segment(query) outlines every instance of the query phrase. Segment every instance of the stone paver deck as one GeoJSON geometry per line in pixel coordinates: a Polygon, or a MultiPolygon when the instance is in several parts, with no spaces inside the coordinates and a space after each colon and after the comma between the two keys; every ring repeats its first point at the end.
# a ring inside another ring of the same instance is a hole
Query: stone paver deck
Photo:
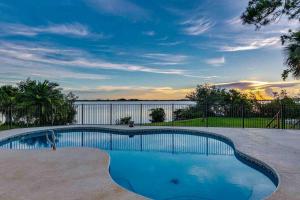
{"type": "MultiPolygon", "coordinates": [[[[63,149],[59,149],[55,152],[47,150],[29,150],[25,151],[5,150],[0,152],[0,200],[29,200],[41,199],[45,200],[60,199],[72,200],[83,199],[91,200],[98,199],[143,199],[142,197],[125,190],[116,185],[109,176],[108,169],[108,155],[101,151],[96,149],[82,148],[67,148],[63,149]]],[[[175,127],[178,129],[195,130],[219,134],[228,137],[234,142],[235,146],[238,150],[262,161],[266,163],[277,171],[280,181],[278,189],[268,198],[274,200],[300,200],[300,130],[258,129],[206,128],[183,128],[175,127]]],[[[0,132],[0,140],[15,135],[34,130],[47,129],[48,128],[17,129],[0,132]]],[[[170,129],[173,127],[137,127],[133,129],[145,129],[166,128],[170,129]]],[[[100,126],[111,128],[128,129],[130,128],[119,126],[100,126]]],[[[81,126],[68,126],[71,127],[83,127],[81,126]]],[[[84,126],[87,127],[99,127],[97,126],[84,126]]],[[[50,130],[55,127],[49,127],[50,130]]]]}
{"type": "Polygon", "coordinates": [[[0,199],[3,200],[103,200],[101,199],[114,200],[120,199],[131,200],[145,199],[133,193],[126,191],[113,183],[108,172],[108,164],[109,158],[107,154],[97,149],[82,148],[61,148],[56,151],[46,150],[26,150],[21,152],[16,150],[1,152],[0,171],[0,199]]]}

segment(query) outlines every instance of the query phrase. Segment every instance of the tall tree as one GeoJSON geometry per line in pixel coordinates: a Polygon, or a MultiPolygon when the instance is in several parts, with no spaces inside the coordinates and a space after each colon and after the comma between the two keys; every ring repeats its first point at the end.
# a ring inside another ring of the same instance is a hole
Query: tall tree
{"type": "MultiPolygon", "coordinates": [[[[289,20],[295,20],[300,21],[300,0],[249,0],[248,6],[244,12],[241,17],[244,24],[251,24],[256,26],[256,30],[263,26],[279,21],[283,16],[289,20]]],[[[285,55],[285,62],[287,69],[283,71],[282,76],[284,80],[291,74],[296,79],[300,78],[300,30],[298,29],[296,30],[291,30],[286,34],[281,36],[282,43],[285,47],[284,49],[285,55]]]]}
{"type": "Polygon", "coordinates": [[[5,85],[0,87],[0,112],[4,114],[5,116],[5,123],[10,123],[12,119],[12,110],[16,105],[16,100],[19,91],[18,88],[9,85],[5,85]]]}
{"type": "Polygon", "coordinates": [[[6,123],[22,125],[25,123],[28,125],[51,125],[49,124],[60,125],[65,124],[73,122],[76,111],[74,107],[74,103],[77,98],[73,93],[63,94],[62,90],[57,83],[48,81],[48,80],[43,81],[39,81],[29,79],[20,82],[17,87],[9,85],[5,85],[0,87],[0,113],[4,114],[5,116],[6,123]]]}
{"type": "Polygon", "coordinates": [[[42,82],[34,80],[27,79],[26,81],[23,81],[18,84],[20,90],[20,94],[18,97],[18,102],[21,104],[19,105],[28,111],[31,118],[36,119],[36,123],[41,124],[49,124],[53,121],[52,117],[53,109],[53,105],[60,104],[62,101],[63,97],[57,83],[49,82],[51,81],[46,80],[42,82]]]}

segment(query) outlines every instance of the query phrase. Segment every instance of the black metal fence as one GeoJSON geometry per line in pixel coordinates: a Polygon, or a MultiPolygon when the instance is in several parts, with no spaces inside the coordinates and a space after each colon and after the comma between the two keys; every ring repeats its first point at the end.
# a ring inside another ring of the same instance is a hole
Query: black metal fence
{"type": "Polygon", "coordinates": [[[293,104],[289,105],[279,104],[262,103],[250,105],[237,104],[231,105],[209,104],[197,105],[192,102],[188,103],[168,104],[146,104],[115,103],[103,104],[99,103],[95,104],[75,104],[72,112],[70,109],[58,108],[48,109],[36,107],[28,109],[10,108],[0,108],[0,130],[5,129],[19,127],[44,126],[70,124],[95,125],[126,125],[129,121],[133,121],[135,125],[156,126],[184,126],[207,127],[225,127],[248,128],[263,128],[300,129],[300,104],[293,104]],[[152,111],[159,108],[163,113],[163,117],[153,120],[151,116],[152,111]]]}

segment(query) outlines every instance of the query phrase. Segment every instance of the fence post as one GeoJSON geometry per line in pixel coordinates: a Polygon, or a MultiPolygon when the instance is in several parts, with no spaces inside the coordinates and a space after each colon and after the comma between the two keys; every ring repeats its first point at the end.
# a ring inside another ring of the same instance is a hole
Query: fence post
{"type": "Polygon", "coordinates": [[[110,105],[110,125],[112,125],[112,102],[110,105]]]}
{"type": "Polygon", "coordinates": [[[9,115],[9,121],[10,119],[9,127],[12,128],[12,105],[10,106],[9,115]]]}
{"type": "Polygon", "coordinates": [[[53,110],[53,105],[51,103],[51,125],[52,127],[54,122],[54,118],[53,113],[54,115],[53,110]]]}
{"type": "Polygon", "coordinates": [[[174,126],[174,104],[172,104],[172,108],[171,112],[173,112],[171,114],[172,126],[174,126]]]}
{"type": "Polygon", "coordinates": [[[244,124],[245,120],[245,115],[244,117],[245,113],[244,114],[245,110],[244,105],[242,102],[242,128],[245,128],[245,122],[244,124]]]}
{"type": "Polygon", "coordinates": [[[281,104],[281,125],[282,123],[281,128],[284,129],[285,129],[285,105],[283,104],[281,104]]]}
{"type": "Polygon", "coordinates": [[[81,112],[82,110],[81,115],[81,123],[83,126],[84,122],[84,104],[81,104],[81,112]]]}
{"type": "Polygon", "coordinates": [[[25,109],[26,117],[26,121],[27,129],[29,126],[29,119],[28,115],[29,111],[28,112],[28,108],[26,105],[25,109]]]}
{"type": "Polygon", "coordinates": [[[206,101],[205,108],[205,113],[206,123],[206,127],[208,127],[208,104],[206,101]]]}
{"type": "Polygon", "coordinates": [[[142,122],[143,119],[143,115],[142,117],[143,111],[143,104],[141,104],[140,107],[140,126],[142,126],[143,120],[142,122]]]}

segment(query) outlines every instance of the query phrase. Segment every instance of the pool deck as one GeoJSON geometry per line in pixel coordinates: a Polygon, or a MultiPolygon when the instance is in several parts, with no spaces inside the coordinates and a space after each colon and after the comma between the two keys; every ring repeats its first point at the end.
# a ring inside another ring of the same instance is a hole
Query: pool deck
{"type": "MultiPolygon", "coordinates": [[[[49,200],[57,199],[72,200],[85,199],[89,200],[104,199],[128,200],[143,199],[142,197],[119,187],[111,179],[108,172],[109,158],[107,154],[100,150],[88,148],[61,148],[56,151],[44,150],[28,150],[24,151],[12,150],[1,150],[0,155],[0,200],[33,200],[38,199],[49,200]]],[[[280,179],[280,183],[278,189],[267,199],[278,200],[300,200],[300,130],[262,129],[217,128],[169,127],[135,127],[134,129],[176,129],[195,130],[219,134],[231,139],[238,150],[264,162],[276,170],[280,179]]],[[[22,129],[16,129],[0,132],[0,140],[9,137],[26,132],[48,129],[58,128],[62,128],[62,125],[57,127],[49,127],[22,129]]],[[[70,127],[99,127],[123,129],[131,129],[127,127],[119,126],[67,126],[70,127]]]]}

